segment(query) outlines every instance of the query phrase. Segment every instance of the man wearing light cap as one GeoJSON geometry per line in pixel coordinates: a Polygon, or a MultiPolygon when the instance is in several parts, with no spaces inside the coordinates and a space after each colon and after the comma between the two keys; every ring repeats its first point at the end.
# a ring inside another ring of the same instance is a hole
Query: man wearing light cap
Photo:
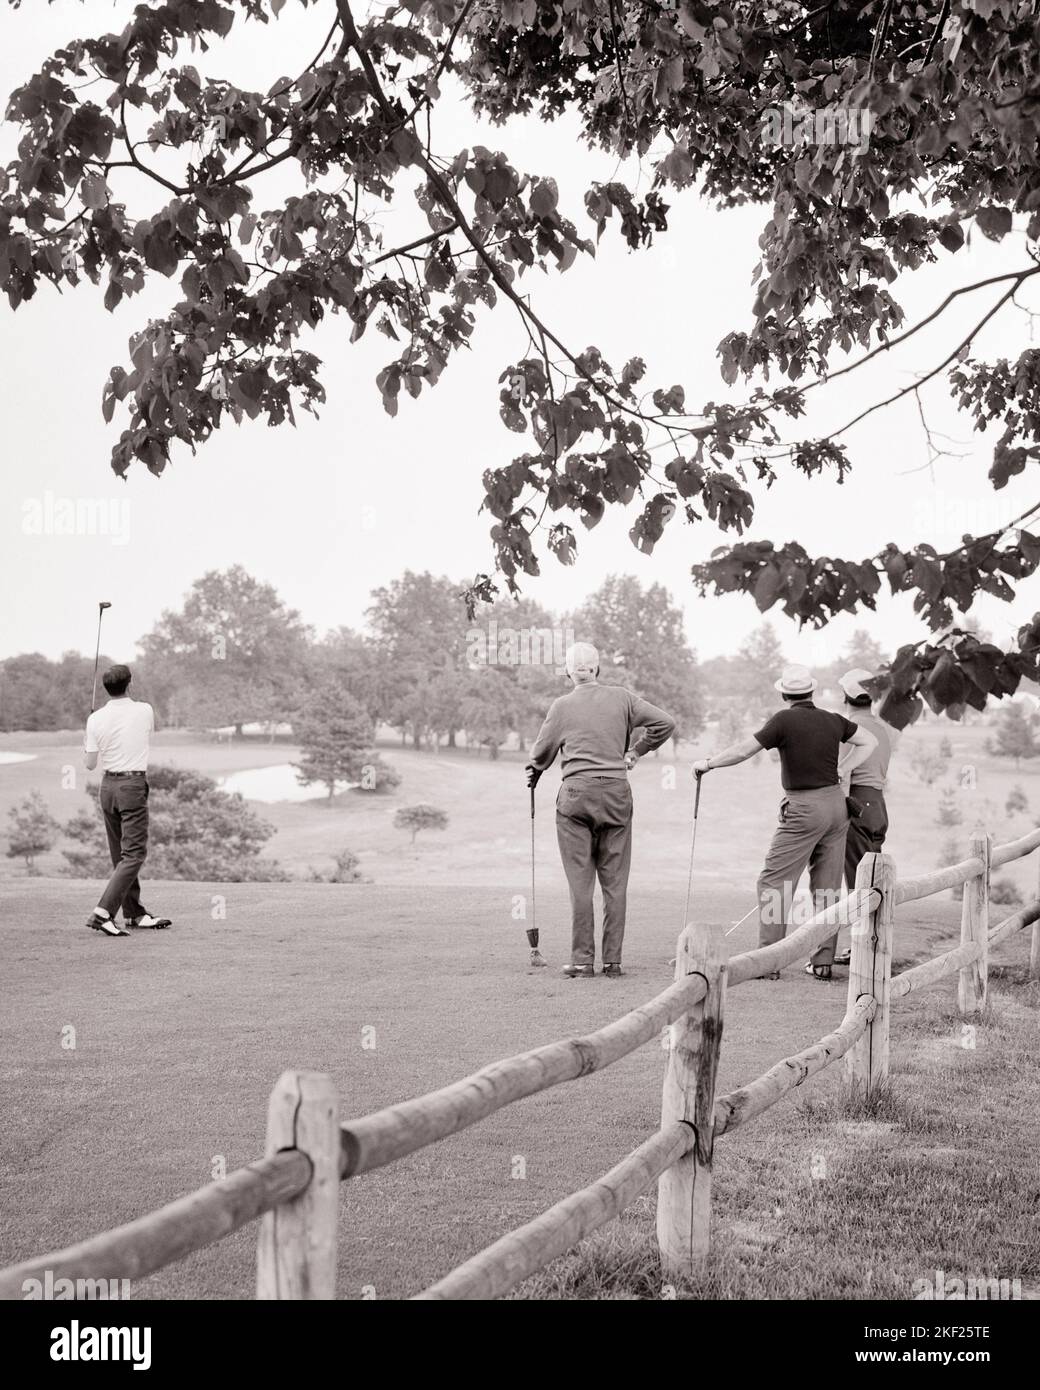
{"type": "Polygon", "coordinates": [[[674,733],[675,723],[667,713],[621,686],[599,684],[599,653],[588,643],[576,643],[566,652],[566,670],[574,688],[553,702],[532,749],[527,770],[527,785],[532,788],[560,752],[563,778],[557,799],[556,819],[558,843],[570,893],[572,913],[572,959],[562,972],[572,979],[593,977],[595,954],[593,891],[598,876],[603,898],[602,974],[620,978],[631,853],[632,797],[627,774],[639,757],[658,748],[674,733]]]}
{"type": "MultiPolygon", "coordinates": [[[[845,847],[844,872],[847,887],[854,888],[858,865],[864,854],[882,852],[888,828],[888,814],[884,795],[890,758],[898,740],[898,732],[871,713],[872,697],[862,683],[872,679],[875,674],[861,667],[845,672],[838,683],[844,695],[847,717],[874,735],[877,746],[852,771],[848,791],[850,797],[860,805],[860,815],[850,820],[845,847]]],[[[836,963],[847,963],[850,955],[847,951],[835,956],[836,963]]]]}
{"type": "MultiPolygon", "coordinates": [[[[848,816],[842,782],[877,746],[874,735],[841,715],[816,708],[811,699],[817,683],[804,666],[787,666],[775,686],[785,704],[753,737],[693,765],[695,775],[739,763],[766,749],[779,749],[783,792],[777,827],[758,881],[760,946],[772,944],[785,936],[799,878],[808,866],[811,888],[818,908],[826,905],[840,893],[848,816]]],[[[811,971],[818,979],[831,979],[835,940],[822,944],[812,957],[811,971]]]]}

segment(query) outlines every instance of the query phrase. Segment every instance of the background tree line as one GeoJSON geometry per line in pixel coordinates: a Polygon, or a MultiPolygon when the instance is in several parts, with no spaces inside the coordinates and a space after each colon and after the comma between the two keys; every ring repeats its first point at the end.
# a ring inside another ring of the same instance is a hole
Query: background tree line
{"type": "MultiPolygon", "coordinates": [[[[357,779],[379,724],[389,726],[416,749],[455,746],[459,737],[495,757],[512,733],[529,742],[552,699],[566,689],[562,671],[565,647],[572,640],[594,641],[603,655],[602,680],[627,685],[676,716],[680,738],[692,738],[703,726],[706,711],[699,667],[684,630],[682,613],[662,584],[643,585],[632,576],[611,576],[573,613],[556,615],[528,598],[483,605],[470,621],[461,600],[466,581],[410,571],[372,593],[364,632],[341,626],[319,637],[275,591],[237,565],[196,579],[179,608],[165,611],[132,658],[136,696],[152,701],[161,726],[242,732],[246,724],[291,724],[296,738],[305,735],[311,763],[341,779],[357,779]]],[[[70,652],[55,662],[37,653],[14,656],[0,663],[0,730],[81,728],[87,713],[93,658],[70,652]]]]}

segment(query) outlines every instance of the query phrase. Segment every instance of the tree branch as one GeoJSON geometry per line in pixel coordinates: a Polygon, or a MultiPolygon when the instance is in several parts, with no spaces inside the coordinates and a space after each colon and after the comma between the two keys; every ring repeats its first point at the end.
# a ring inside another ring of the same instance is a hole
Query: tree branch
{"type": "Polygon", "coordinates": [[[841,376],[862,366],[875,357],[903,343],[916,333],[939,317],[956,297],[993,284],[1014,279],[1013,294],[1023,281],[1040,272],[1040,265],[1031,268],[989,277],[951,292],[935,310],[905,332],[880,344],[862,357],[834,372],[821,377],[801,388],[804,392],[829,383],[841,376]]]}
{"type": "Polygon", "coordinates": [[[618,32],[618,27],[614,0],[609,0],[609,9],[615,53],[616,66],[619,86],[626,121],[631,125],[631,117],[621,60],[618,32]]]}
{"type": "Polygon", "coordinates": [[[1023,274],[1010,289],[1005,292],[969,333],[948,355],[945,359],[914,383],[903,388],[892,396],[867,408],[844,426],[824,437],[826,441],[835,439],[872,414],[896,402],[912,392],[916,391],[951,363],[965,347],[969,345],[985,325],[1014,294],[1025,275],[1035,273],[1031,271],[1023,274]]]}
{"type": "Polygon", "coordinates": [[[367,262],[367,266],[372,266],[397,255],[405,254],[421,246],[426,245],[450,234],[458,229],[459,223],[455,221],[443,229],[432,232],[428,235],[417,239],[393,250],[383,253],[367,262]]]}
{"type": "Polygon", "coordinates": [[[126,102],[124,97],[120,105],[120,122],[122,137],[128,153],[130,164],[135,168],[177,195],[181,196],[189,192],[187,188],[179,187],[143,164],[136,155],[135,147],[131,143],[126,122],[126,102]]]}
{"type": "Polygon", "coordinates": [[[922,68],[927,67],[931,60],[936,46],[940,39],[950,13],[950,0],[943,0],[942,8],[928,45],[922,64],[922,68]]]}
{"type": "MultiPolygon", "coordinates": [[[[455,217],[458,227],[475,251],[501,292],[514,304],[525,319],[530,319],[541,335],[555,346],[571,364],[579,376],[588,382],[597,393],[621,412],[644,421],[656,421],[658,417],[649,417],[612,396],[610,392],[579,364],[577,358],[543,322],[512,286],[471,226],[448,184],[429,157],[421,153],[416,161],[436,191],[442,203],[455,217]]],[[[349,0],[336,0],[347,43],[357,54],[367,79],[370,92],[389,125],[397,125],[397,116],[384,92],[370,56],[362,43],[351,10],[349,0]]]]}

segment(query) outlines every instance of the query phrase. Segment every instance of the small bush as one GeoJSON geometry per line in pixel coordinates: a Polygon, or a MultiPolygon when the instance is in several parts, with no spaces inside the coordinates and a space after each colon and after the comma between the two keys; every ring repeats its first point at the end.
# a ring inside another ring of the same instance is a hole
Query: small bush
{"type": "Polygon", "coordinates": [[[935,752],[930,751],[926,745],[920,745],[914,749],[910,761],[911,767],[922,783],[930,786],[944,775],[949,767],[950,757],[940,745],[939,750],[935,752]]]}
{"type": "MultiPolygon", "coordinates": [[[[149,771],[149,843],[145,871],[150,877],[177,880],[223,882],[260,882],[287,881],[290,877],[276,861],[259,857],[264,844],[276,832],[274,827],[253,814],[240,794],[223,793],[212,779],[191,770],[159,765],[149,771]]],[[[96,784],[88,784],[87,791],[94,805],[81,811],[64,826],[66,836],[79,847],[63,851],[68,863],[67,874],[76,877],[109,877],[111,866],[96,784]]]]}
{"type": "Polygon", "coordinates": [[[410,831],[413,845],[419,831],[428,829],[443,830],[447,828],[449,822],[445,812],[426,803],[420,803],[412,806],[400,808],[395,814],[393,824],[395,828],[410,831]]]}
{"type": "Polygon", "coordinates": [[[991,881],[989,895],[990,903],[997,905],[1021,905],[1024,901],[1018,886],[1008,877],[991,881]]]}
{"type": "Polygon", "coordinates": [[[327,881],[334,883],[354,883],[362,881],[362,875],[360,871],[360,858],[349,849],[343,849],[335,858],[335,868],[327,881]]]}
{"type": "Polygon", "coordinates": [[[1022,787],[1016,783],[1009,792],[1005,805],[1005,812],[1010,817],[1027,812],[1029,805],[1028,799],[1022,787]]]}
{"type": "Polygon", "coordinates": [[[960,824],[963,820],[963,814],[958,804],[955,791],[951,788],[945,788],[941,794],[935,823],[941,827],[948,827],[960,824]]]}
{"type": "MultiPolygon", "coordinates": [[[[967,851],[956,838],[950,838],[943,843],[937,863],[937,867],[943,868],[959,862],[967,857],[967,851]]],[[[951,896],[956,901],[961,901],[963,897],[963,884],[956,884],[951,889],[951,896]]]]}
{"type": "Polygon", "coordinates": [[[40,791],[35,788],[27,797],[9,809],[8,816],[11,823],[7,858],[24,858],[28,875],[36,875],[35,856],[44,853],[52,848],[61,829],[60,825],[50,813],[40,791]]]}
{"type": "Polygon", "coordinates": [[[368,795],[373,793],[384,794],[396,789],[401,784],[401,775],[393,765],[387,762],[378,754],[368,753],[365,757],[361,770],[358,785],[352,789],[355,793],[368,795]]]}

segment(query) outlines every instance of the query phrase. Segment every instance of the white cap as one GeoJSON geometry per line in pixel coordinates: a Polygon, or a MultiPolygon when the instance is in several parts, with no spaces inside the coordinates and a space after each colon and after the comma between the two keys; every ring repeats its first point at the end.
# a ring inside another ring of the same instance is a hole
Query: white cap
{"type": "Polygon", "coordinates": [[[600,657],[597,648],[590,643],[580,642],[571,645],[567,650],[565,656],[565,668],[568,673],[573,672],[575,666],[580,664],[593,666],[598,668],[600,664],[600,657]]]}
{"type": "Polygon", "coordinates": [[[840,677],[838,682],[839,686],[847,697],[852,699],[869,696],[870,692],[864,689],[862,682],[873,679],[875,673],[863,668],[854,668],[840,677]]]}
{"type": "Polygon", "coordinates": [[[785,667],[779,680],[774,683],[774,688],[781,694],[791,696],[809,696],[815,691],[817,683],[807,668],[801,665],[790,665],[785,667]]]}

